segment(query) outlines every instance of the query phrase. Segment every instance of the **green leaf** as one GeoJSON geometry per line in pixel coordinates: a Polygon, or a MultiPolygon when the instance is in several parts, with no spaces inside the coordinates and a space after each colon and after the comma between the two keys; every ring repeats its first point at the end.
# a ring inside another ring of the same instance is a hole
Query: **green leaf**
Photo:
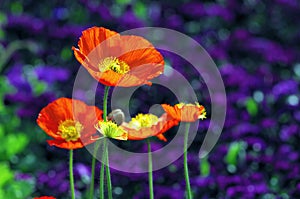
{"type": "Polygon", "coordinates": [[[0,124],[0,140],[4,135],[4,130],[5,132],[4,128],[4,125],[0,124]]]}
{"type": "Polygon", "coordinates": [[[5,13],[1,12],[0,13],[0,25],[5,24],[6,24],[7,20],[7,17],[5,13]]]}
{"type": "Polygon", "coordinates": [[[72,53],[71,48],[67,47],[66,47],[64,48],[63,48],[61,52],[61,56],[62,60],[66,61],[70,59],[72,57],[72,53]]]}
{"type": "Polygon", "coordinates": [[[10,83],[9,83],[7,78],[2,76],[0,76],[0,93],[1,99],[5,94],[10,93],[12,93],[14,91],[13,86],[12,87],[10,83]]]}
{"type": "Polygon", "coordinates": [[[132,0],[116,0],[116,3],[120,5],[124,5],[132,3],[132,0]]]}
{"type": "Polygon", "coordinates": [[[242,147],[242,143],[240,142],[234,142],[230,144],[229,149],[226,156],[225,157],[225,161],[227,164],[236,165],[237,163],[239,152],[241,151],[242,147]]]}
{"type": "Polygon", "coordinates": [[[33,192],[34,191],[34,187],[33,183],[31,183],[27,181],[16,181],[12,183],[9,186],[5,187],[5,198],[18,199],[23,199],[29,197],[33,192]]]}
{"type": "Polygon", "coordinates": [[[38,80],[34,82],[33,83],[33,91],[36,96],[38,96],[45,92],[47,88],[47,84],[44,82],[38,81],[38,80]]]}
{"type": "Polygon", "coordinates": [[[11,12],[15,14],[21,14],[23,12],[23,8],[22,3],[18,2],[13,2],[11,5],[11,12]]]}
{"type": "Polygon", "coordinates": [[[40,81],[37,76],[38,75],[34,74],[33,70],[32,70],[25,72],[26,76],[26,77],[28,80],[33,90],[34,95],[37,96],[41,95],[47,88],[47,84],[43,81],[40,81]]]}
{"type": "Polygon", "coordinates": [[[258,107],[256,102],[251,98],[248,98],[246,101],[246,108],[248,112],[251,116],[255,116],[256,115],[258,111],[258,107]]]}
{"type": "Polygon", "coordinates": [[[5,198],[5,195],[4,190],[0,189],[0,198],[5,198]]]}
{"type": "Polygon", "coordinates": [[[141,19],[146,19],[147,15],[147,10],[145,4],[141,2],[136,2],[134,6],[133,10],[136,16],[141,19]]]}
{"type": "Polygon", "coordinates": [[[27,145],[29,141],[28,137],[24,134],[19,133],[17,134],[8,134],[6,137],[5,147],[7,156],[7,158],[9,158],[18,153],[22,152],[27,145]]]}
{"type": "Polygon", "coordinates": [[[6,163],[1,163],[0,161],[0,169],[1,173],[0,184],[0,190],[2,190],[2,187],[7,183],[13,179],[14,175],[12,171],[10,169],[8,164],[6,163]]]}
{"type": "Polygon", "coordinates": [[[208,161],[207,157],[206,157],[200,160],[200,170],[201,176],[206,177],[204,176],[208,176],[210,173],[210,163],[208,161]]]}

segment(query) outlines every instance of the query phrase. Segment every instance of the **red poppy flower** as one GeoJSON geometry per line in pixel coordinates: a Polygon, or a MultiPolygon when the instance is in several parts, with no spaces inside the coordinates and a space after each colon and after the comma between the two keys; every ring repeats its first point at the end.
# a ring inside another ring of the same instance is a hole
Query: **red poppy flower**
{"type": "Polygon", "coordinates": [[[140,140],[148,138],[148,137],[157,136],[160,140],[167,141],[163,134],[164,133],[171,128],[176,125],[178,125],[178,121],[170,117],[166,114],[164,114],[159,118],[156,116],[152,114],[138,114],[135,118],[131,118],[133,119],[128,123],[124,123],[120,126],[128,132],[128,140],[140,140]]]}
{"type": "Polygon", "coordinates": [[[40,127],[43,130],[50,136],[55,139],[51,140],[47,140],[48,144],[67,149],[75,149],[80,148],[95,141],[91,137],[96,131],[94,126],[98,120],[102,120],[102,111],[94,106],[89,106],[82,102],[78,100],[65,98],[59,98],[42,109],[37,119],[37,123],[40,127]]]}
{"type": "Polygon", "coordinates": [[[173,106],[171,106],[166,104],[162,104],[162,106],[166,113],[176,120],[184,122],[193,122],[199,119],[205,119],[206,117],[206,113],[205,108],[197,103],[195,104],[188,104],[180,103],[173,106]]]}
{"type": "Polygon", "coordinates": [[[145,84],[151,85],[152,83],[148,81],[162,74],[164,69],[164,60],[162,56],[149,41],[139,36],[127,35],[121,35],[115,32],[102,27],[93,27],[83,31],[78,43],[78,48],[72,47],[72,49],[76,58],[96,80],[105,85],[110,86],[130,87],[145,84]]]}
{"type": "Polygon", "coordinates": [[[40,197],[36,197],[32,199],[57,199],[55,197],[49,196],[42,196],[40,197]]]}

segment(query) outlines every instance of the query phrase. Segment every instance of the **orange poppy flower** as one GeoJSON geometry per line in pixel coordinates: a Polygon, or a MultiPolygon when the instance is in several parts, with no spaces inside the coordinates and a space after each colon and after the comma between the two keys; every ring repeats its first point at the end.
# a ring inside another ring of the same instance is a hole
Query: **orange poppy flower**
{"type": "Polygon", "coordinates": [[[72,99],[66,98],[59,98],[42,109],[37,118],[37,123],[40,127],[43,130],[50,136],[55,139],[51,140],[46,140],[51,147],[53,145],[61,148],[70,149],[74,149],[81,148],[86,145],[91,143],[95,141],[90,137],[97,131],[94,126],[97,122],[97,121],[102,119],[102,111],[94,106],[89,106],[79,100],[72,99]]]}
{"type": "Polygon", "coordinates": [[[57,199],[55,197],[49,196],[43,196],[39,197],[35,197],[34,199],[57,199]]]}
{"type": "Polygon", "coordinates": [[[120,126],[128,132],[128,140],[140,140],[148,138],[148,137],[157,136],[160,140],[167,141],[163,134],[164,133],[171,128],[176,125],[178,125],[178,121],[177,121],[170,117],[166,114],[164,114],[159,118],[156,116],[152,114],[138,114],[135,118],[131,118],[133,119],[128,123],[124,123],[120,126]]]}
{"type": "Polygon", "coordinates": [[[172,106],[166,104],[162,104],[162,106],[166,113],[176,120],[184,122],[193,122],[199,119],[205,119],[206,117],[206,112],[204,106],[197,104],[199,103],[192,104],[188,104],[180,103],[173,106],[172,106]]]}
{"type": "Polygon", "coordinates": [[[164,60],[162,56],[149,41],[139,36],[129,35],[121,35],[108,29],[101,27],[93,27],[83,31],[78,43],[78,48],[72,47],[72,49],[76,58],[96,80],[105,85],[110,86],[130,87],[145,84],[151,85],[152,83],[148,81],[162,74],[164,69],[164,60]]]}

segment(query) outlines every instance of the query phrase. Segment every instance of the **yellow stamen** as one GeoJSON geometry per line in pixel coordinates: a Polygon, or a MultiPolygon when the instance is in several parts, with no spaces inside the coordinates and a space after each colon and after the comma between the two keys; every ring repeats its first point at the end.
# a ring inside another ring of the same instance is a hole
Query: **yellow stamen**
{"type": "Polygon", "coordinates": [[[184,103],[180,103],[175,105],[176,106],[180,109],[187,104],[184,103]]]}
{"type": "Polygon", "coordinates": [[[98,66],[100,72],[105,72],[111,70],[119,74],[126,74],[130,69],[129,65],[123,61],[115,57],[107,57],[100,62],[98,66]]]}
{"type": "Polygon", "coordinates": [[[84,128],[82,124],[76,121],[70,120],[65,120],[60,123],[58,127],[58,134],[60,134],[62,138],[66,140],[67,142],[72,141],[76,141],[80,138],[80,134],[83,129],[84,128]]]}
{"type": "Polygon", "coordinates": [[[206,119],[206,111],[204,110],[198,117],[198,119],[202,119],[200,120],[206,119]]]}
{"type": "Polygon", "coordinates": [[[139,129],[143,127],[150,127],[157,123],[158,121],[158,117],[152,114],[138,114],[135,118],[131,118],[133,119],[129,122],[129,126],[134,128],[139,129]]]}
{"type": "Polygon", "coordinates": [[[107,122],[101,121],[99,121],[98,124],[95,125],[95,127],[100,133],[106,137],[111,138],[117,139],[120,140],[127,140],[128,138],[128,134],[123,128],[119,126],[115,123],[111,121],[105,121],[107,122]]]}
{"type": "Polygon", "coordinates": [[[190,104],[181,103],[174,105],[176,106],[180,109],[184,107],[185,106],[195,106],[196,105],[198,107],[202,106],[198,104],[200,103],[195,102],[197,103],[193,104],[189,103],[190,104]]]}

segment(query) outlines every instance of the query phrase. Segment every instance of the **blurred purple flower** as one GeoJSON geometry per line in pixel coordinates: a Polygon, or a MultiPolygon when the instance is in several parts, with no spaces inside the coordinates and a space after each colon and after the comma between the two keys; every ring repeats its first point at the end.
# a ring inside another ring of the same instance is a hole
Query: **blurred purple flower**
{"type": "Polygon", "coordinates": [[[238,137],[243,137],[247,135],[256,135],[260,132],[260,128],[257,126],[256,125],[244,122],[239,122],[241,123],[234,127],[233,128],[233,134],[238,137]]]}
{"type": "Polygon", "coordinates": [[[28,15],[22,14],[24,15],[8,15],[8,21],[6,25],[7,28],[16,28],[25,30],[30,33],[39,34],[45,30],[46,26],[45,21],[42,20],[28,15]]]}
{"type": "Polygon", "coordinates": [[[15,175],[15,179],[18,180],[33,180],[34,178],[31,174],[23,173],[16,173],[15,175]]]}
{"type": "Polygon", "coordinates": [[[284,80],[278,83],[273,87],[272,92],[275,98],[277,99],[283,95],[294,94],[298,93],[298,82],[294,80],[284,80]]]}
{"type": "Polygon", "coordinates": [[[217,16],[222,18],[227,21],[231,21],[233,18],[233,13],[225,7],[222,6],[217,4],[209,4],[211,5],[206,5],[205,8],[205,12],[207,15],[208,16],[217,16]]]}
{"type": "Polygon", "coordinates": [[[145,25],[145,23],[137,17],[131,8],[127,8],[129,9],[119,18],[120,24],[127,29],[130,29],[137,28],[141,27],[145,25]]]}
{"type": "Polygon", "coordinates": [[[7,77],[9,82],[16,88],[21,91],[28,94],[32,92],[32,89],[30,84],[25,78],[23,74],[23,69],[21,64],[17,64],[13,66],[9,69],[9,71],[6,76],[7,77]]]}
{"type": "Polygon", "coordinates": [[[44,81],[48,83],[49,85],[58,81],[64,81],[68,79],[70,74],[68,70],[63,68],[50,66],[38,66],[34,69],[36,76],[37,74],[38,79],[44,81]]]}
{"type": "Polygon", "coordinates": [[[17,111],[18,116],[23,117],[21,118],[28,117],[36,117],[39,111],[46,105],[55,99],[55,94],[50,91],[45,91],[39,94],[34,93],[34,86],[36,86],[36,83],[31,83],[31,78],[37,78],[38,80],[42,80],[49,85],[53,86],[54,83],[60,81],[65,81],[69,76],[69,72],[65,69],[56,68],[48,66],[39,66],[36,68],[29,69],[27,68],[23,68],[23,65],[17,64],[9,69],[7,73],[7,77],[9,82],[15,87],[16,91],[15,93],[6,95],[5,98],[6,103],[8,104],[12,103],[20,105],[17,111]],[[34,74],[37,77],[33,77],[34,74]]]}
{"type": "Polygon", "coordinates": [[[190,2],[183,4],[181,8],[181,10],[184,14],[194,17],[200,17],[204,15],[205,13],[205,8],[203,4],[199,2],[190,2]]]}
{"type": "Polygon", "coordinates": [[[280,137],[283,141],[287,141],[291,139],[293,137],[297,135],[300,129],[299,130],[299,125],[294,124],[287,126],[283,126],[280,132],[280,137]]]}

